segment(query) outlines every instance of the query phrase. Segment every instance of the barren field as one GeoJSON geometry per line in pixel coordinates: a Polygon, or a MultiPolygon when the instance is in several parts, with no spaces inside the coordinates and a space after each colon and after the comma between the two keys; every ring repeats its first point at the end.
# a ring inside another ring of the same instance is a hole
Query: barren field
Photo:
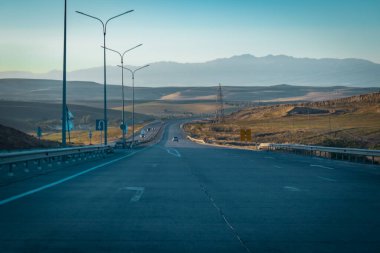
{"type": "Polygon", "coordinates": [[[223,123],[216,123],[208,121],[193,123],[185,125],[185,130],[194,138],[202,139],[207,142],[225,145],[244,145],[245,143],[240,142],[240,129],[252,129],[253,143],[296,143],[327,146],[367,148],[374,149],[380,149],[380,96],[378,92],[370,97],[364,96],[360,99],[355,100],[354,98],[313,103],[293,105],[288,104],[282,105],[257,107],[242,110],[227,117],[223,123]]]}
{"type": "MultiPolygon", "coordinates": [[[[135,104],[135,112],[146,115],[150,115],[163,118],[170,117],[187,117],[194,116],[198,115],[211,114],[215,113],[216,109],[216,102],[206,102],[192,101],[182,102],[176,101],[172,102],[158,101],[148,102],[135,104]]],[[[225,111],[231,111],[236,110],[236,106],[229,105],[225,105],[225,111]]],[[[133,106],[129,105],[125,107],[125,111],[131,112],[133,106]]],[[[122,110],[122,107],[114,107],[113,110],[122,110]]]]}

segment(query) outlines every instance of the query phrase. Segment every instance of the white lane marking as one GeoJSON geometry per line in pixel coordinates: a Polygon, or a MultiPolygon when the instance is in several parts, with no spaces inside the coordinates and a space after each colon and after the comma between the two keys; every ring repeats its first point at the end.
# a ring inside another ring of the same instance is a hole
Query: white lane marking
{"type": "Polygon", "coordinates": [[[168,153],[177,157],[181,157],[181,154],[175,149],[167,149],[167,151],[168,153]]]}
{"type": "Polygon", "coordinates": [[[337,180],[329,178],[318,176],[317,177],[323,180],[332,182],[336,182],[337,180]]]}
{"type": "Polygon", "coordinates": [[[266,156],[266,157],[263,158],[267,159],[273,159],[275,158],[271,157],[266,156]]]}
{"type": "Polygon", "coordinates": [[[131,198],[130,202],[138,202],[142,196],[145,190],[145,188],[143,187],[127,187],[120,189],[123,190],[127,190],[134,191],[136,192],[134,196],[131,198]]]}
{"type": "Polygon", "coordinates": [[[148,147],[137,151],[135,151],[129,154],[110,161],[96,166],[78,173],[73,175],[43,186],[23,193],[14,196],[1,200],[0,201],[0,206],[5,204],[16,200],[33,194],[52,187],[60,184],[80,176],[87,173],[116,162],[131,156],[144,150],[148,148],[150,147],[148,147]]]}
{"type": "Polygon", "coordinates": [[[316,165],[312,164],[309,166],[314,167],[318,167],[327,169],[334,170],[334,168],[330,167],[323,166],[321,165],[316,165]]]}
{"type": "Polygon", "coordinates": [[[289,191],[294,191],[292,192],[300,191],[300,189],[295,187],[288,186],[284,186],[284,190],[285,189],[289,191]]]}
{"type": "Polygon", "coordinates": [[[281,169],[283,167],[275,165],[273,166],[276,168],[281,169]]]}

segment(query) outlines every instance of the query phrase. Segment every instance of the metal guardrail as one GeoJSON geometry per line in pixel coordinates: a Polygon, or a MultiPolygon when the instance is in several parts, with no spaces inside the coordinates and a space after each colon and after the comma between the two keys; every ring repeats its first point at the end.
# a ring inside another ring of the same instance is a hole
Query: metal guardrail
{"type": "Polygon", "coordinates": [[[143,140],[138,142],[138,144],[143,144],[148,143],[154,140],[155,138],[156,140],[156,138],[161,131],[163,127],[163,124],[161,124],[155,132],[154,134],[149,135],[149,137],[143,140]]]}
{"type": "Polygon", "coordinates": [[[269,150],[277,150],[279,149],[291,151],[300,151],[312,155],[316,155],[323,156],[327,157],[327,154],[330,154],[330,158],[333,153],[338,159],[340,154],[341,160],[346,156],[351,160],[352,155],[356,159],[358,156],[363,157],[372,157],[372,163],[374,163],[375,157],[380,157],[380,150],[359,149],[355,148],[342,148],[332,147],[318,146],[314,146],[295,144],[268,144],[267,146],[269,150]]]}
{"type": "Polygon", "coordinates": [[[49,159],[58,157],[71,156],[80,154],[84,154],[96,152],[104,152],[104,153],[112,151],[112,146],[87,146],[85,147],[62,148],[56,149],[48,149],[28,151],[17,152],[3,153],[0,154],[0,165],[5,165],[9,164],[11,165],[16,163],[32,161],[36,160],[49,159]]]}
{"type": "MultiPolygon", "coordinates": [[[[150,142],[154,140],[160,132],[161,131],[164,124],[165,123],[161,123],[157,129],[153,130],[150,131],[154,133],[152,135],[152,133],[147,135],[146,138],[141,139],[135,139],[135,141],[129,140],[125,142],[125,147],[128,148],[135,147],[141,144],[149,143],[150,142]]],[[[123,145],[121,140],[115,142],[115,148],[122,148],[122,144],[123,145]]],[[[135,131],[135,135],[137,132],[137,136],[139,131],[135,131]]],[[[146,127],[145,125],[144,127],[146,127]]]]}
{"type": "Polygon", "coordinates": [[[380,156],[380,150],[357,149],[353,148],[342,148],[330,147],[318,146],[314,146],[295,144],[269,144],[269,148],[280,149],[294,149],[310,151],[317,151],[333,153],[346,154],[356,155],[371,156],[380,156]]]}

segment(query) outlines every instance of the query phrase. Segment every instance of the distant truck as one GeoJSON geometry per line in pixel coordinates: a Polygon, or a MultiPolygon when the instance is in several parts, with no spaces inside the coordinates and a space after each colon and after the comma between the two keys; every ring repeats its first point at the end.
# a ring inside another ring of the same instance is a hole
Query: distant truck
{"type": "Polygon", "coordinates": [[[272,143],[260,143],[260,145],[258,147],[259,150],[269,150],[269,148],[271,144],[272,143]]]}

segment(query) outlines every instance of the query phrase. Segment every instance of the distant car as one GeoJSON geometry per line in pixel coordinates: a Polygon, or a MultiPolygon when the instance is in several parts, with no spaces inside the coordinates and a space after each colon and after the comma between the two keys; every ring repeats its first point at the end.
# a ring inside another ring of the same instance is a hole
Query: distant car
{"type": "Polygon", "coordinates": [[[178,136],[177,138],[176,136],[172,138],[173,143],[174,142],[178,142],[179,141],[178,136]]]}

